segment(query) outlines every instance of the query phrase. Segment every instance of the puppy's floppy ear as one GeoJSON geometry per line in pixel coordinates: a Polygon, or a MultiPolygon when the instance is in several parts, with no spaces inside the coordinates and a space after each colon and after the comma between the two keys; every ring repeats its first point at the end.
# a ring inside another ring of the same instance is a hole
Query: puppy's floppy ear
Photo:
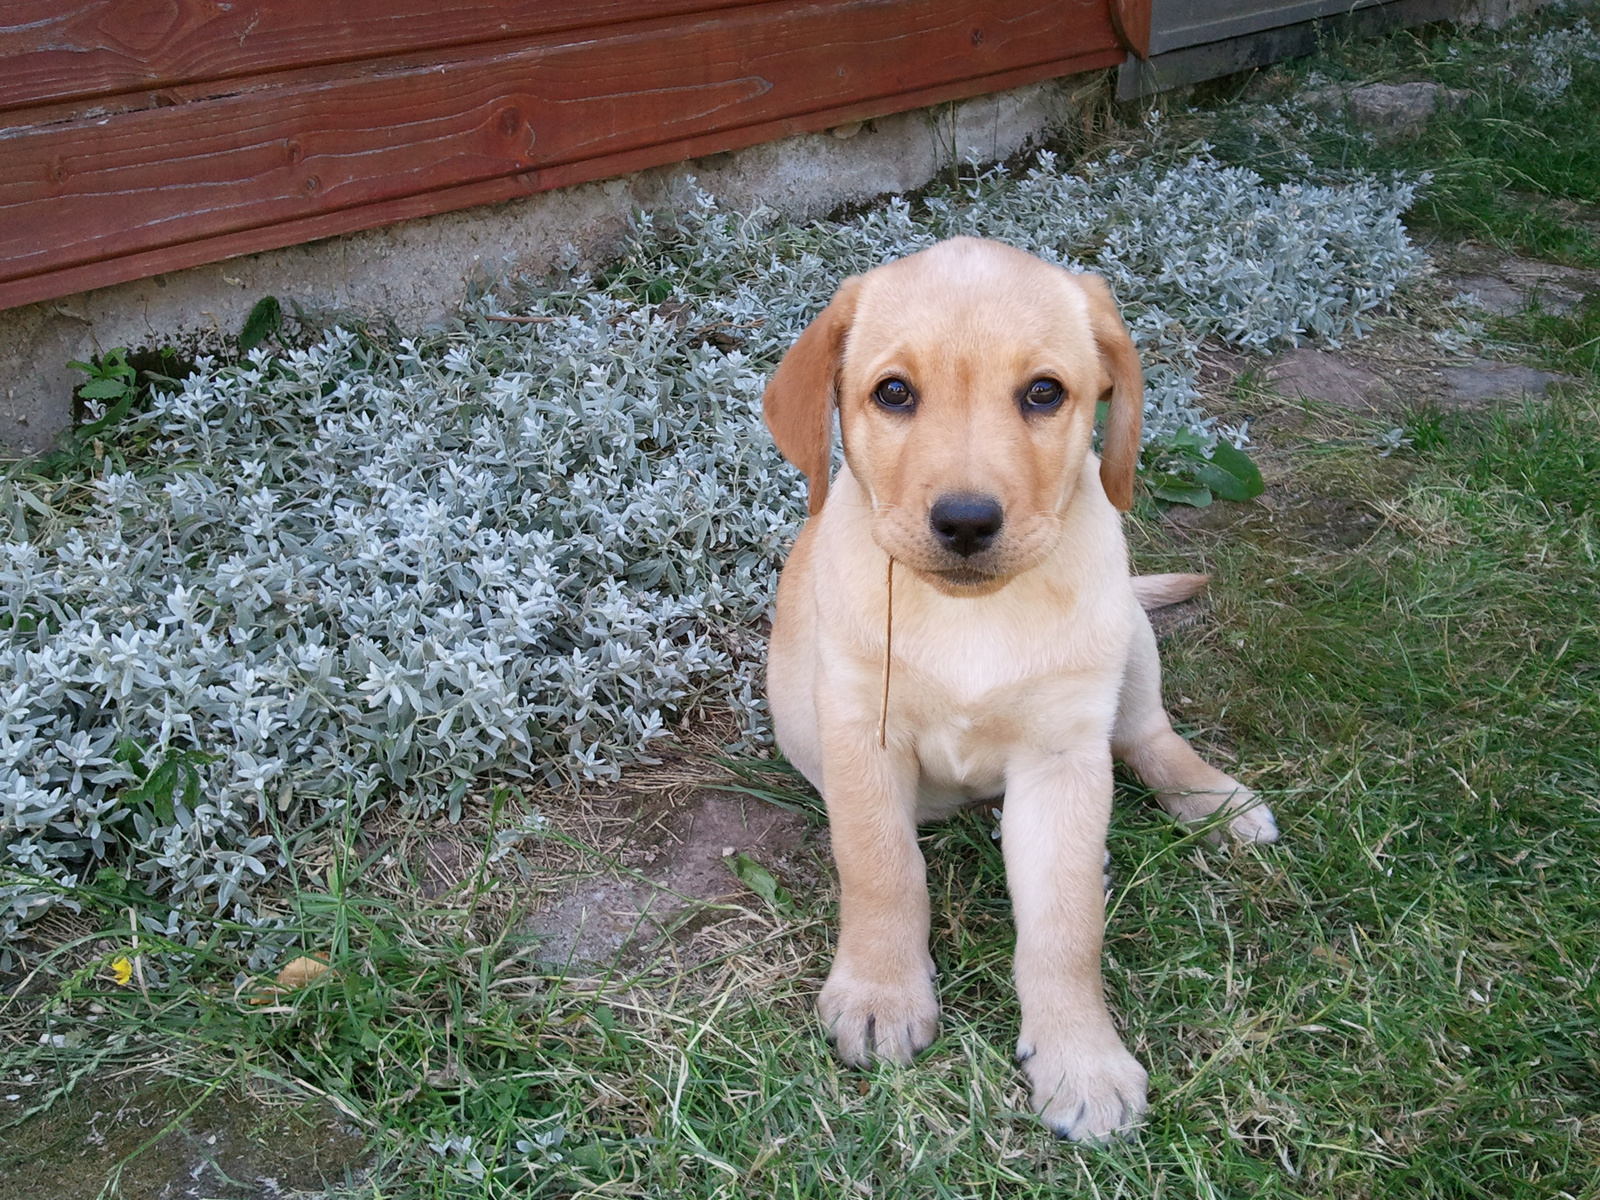
{"type": "Polygon", "coordinates": [[[1087,299],[1092,329],[1102,364],[1111,381],[1111,402],[1103,431],[1100,476],[1106,495],[1119,510],[1126,511],[1132,507],[1134,481],[1140,453],[1144,388],[1139,357],[1106,281],[1090,273],[1075,276],[1087,299]]]}
{"type": "Polygon", "coordinates": [[[815,516],[822,508],[828,492],[833,409],[837,401],[837,375],[846,334],[853,322],[860,279],[854,276],[843,281],[830,303],[803,332],[784,357],[763,394],[764,419],[781,453],[808,477],[808,513],[815,516]]]}

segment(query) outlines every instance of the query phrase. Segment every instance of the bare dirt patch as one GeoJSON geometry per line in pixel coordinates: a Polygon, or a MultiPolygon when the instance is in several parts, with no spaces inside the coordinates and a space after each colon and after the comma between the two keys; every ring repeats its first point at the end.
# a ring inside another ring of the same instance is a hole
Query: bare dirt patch
{"type": "Polygon", "coordinates": [[[826,832],[804,813],[783,809],[750,795],[700,788],[667,799],[623,793],[592,801],[613,836],[570,869],[565,883],[529,922],[527,930],[542,941],[538,959],[582,974],[612,963],[636,967],[655,954],[667,953],[681,964],[691,963],[713,948],[714,940],[698,936],[711,925],[738,920],[744,906],[762,904],[733,870],[736,855],[747,855],[791,891],[810,892],[826,874],[826,832]]]}
{"type": "Polygon", "coordinates": [[[1356,356],[1306,347],[1290,351],[1273,359],[1266,372],[1266,378],[1279,393],[1290,399],[1310,399],[1353,411],[1375,413],[1394,406],[1395,398],[1394,388],[1378,372],[1361,363],[1356,356]]]}
{"type": "Polygon", "coordinates": [[[137,1085],[124,1080],[87,1086],[40,1116],[0,1132],[0,1194],[11,1200],[96,1200],[120,1163],[120,1200],[275,1200],[345,1182],[361,1168],[366,1140],[325,1106],[290,1103],[278,1097],[251,1096],[228,1088],[205,1097],[203,1088],[166,1082],[137,1085]],[[138,1153],[152,1137],[160,1139],[138,1153]]]}

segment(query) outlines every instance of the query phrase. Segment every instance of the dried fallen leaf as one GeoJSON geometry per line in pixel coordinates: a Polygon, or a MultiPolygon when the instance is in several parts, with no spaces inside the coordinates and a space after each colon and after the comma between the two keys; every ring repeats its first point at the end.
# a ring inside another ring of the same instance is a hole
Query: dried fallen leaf
{"type": "Polygon", "coordinates": [[[308,985],[318,979],[330,969],[326,963],[308,956],[301,956],[292,960],[281,969],[276,978],[277,983],[282,989],[291,990],[308,985]]]}
{"type": "Polygon", "coordinates": [[[1313,947],[1310,952],[1311,956],[1339,967],[1348,969],[1352,964],[1348,957],[1326,945],[1319,945],[1313,947]]]}

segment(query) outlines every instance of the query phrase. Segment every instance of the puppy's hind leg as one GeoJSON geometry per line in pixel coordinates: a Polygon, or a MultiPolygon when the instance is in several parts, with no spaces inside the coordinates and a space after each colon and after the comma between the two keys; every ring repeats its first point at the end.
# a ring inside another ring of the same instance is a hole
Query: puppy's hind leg
{"type": "Polygon", "coordinates": [[[1272,812],[1249,788],[1208,764],[1173,730],[1161,701],[1159,657],[1154,633],[1142,609],[1138,611],[1112,739],[1113,755],[1128,765],[1155,794],[1165,810],[1184,825],[1199,825],[1222,809],[1234,813],[1227,827],[1239,841],[1269,843],[1278,839],[1279,831],[1272,812]]]}

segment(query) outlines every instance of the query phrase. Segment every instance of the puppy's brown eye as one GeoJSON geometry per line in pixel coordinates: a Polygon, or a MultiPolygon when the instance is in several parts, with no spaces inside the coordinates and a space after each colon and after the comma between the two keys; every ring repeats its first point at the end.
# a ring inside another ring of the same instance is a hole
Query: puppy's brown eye
{"type": "Polygon", "coordinates": [[[903,411],[914,405],[915,397],[908,384],[899,379],[891,378],[880,383],[873,393],[878,403],[884,407],[903,411]]]}
{"type": "Polygon", "coordinates": [[[1061,403],[1065,392],[1060,384],[1053,379],[1041,378],[1030,384],[1023,398],[1024,411],[1041,412],[1053,409],[1061,403]]]}

